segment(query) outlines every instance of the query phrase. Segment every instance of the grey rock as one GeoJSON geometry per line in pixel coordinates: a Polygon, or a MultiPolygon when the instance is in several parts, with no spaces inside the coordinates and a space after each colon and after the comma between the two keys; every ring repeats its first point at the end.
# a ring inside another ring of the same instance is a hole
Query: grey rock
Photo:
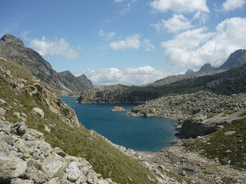
{"type": "Polygon", "coordinates": [[[236,133],[236,131],[228,131],[224,133],[224,136],[227,136],[232,135],[236,133]]]}
{"type": "Polygon", "coordinates": [[[5,116],[6,112],[6,110],[2,108],[0,108],[0,118],[4,116],[5,116]]]}
{"type": "Polygon", "coordinates": [[[5,100],[1,99],[0,100],[0,104],[5,105],[7,105],[7,102],[5,100]]]}
{"type": "Polygon", "coordinates": [[[77,162],[73,162],[69,163],[69,164],[65,169],[66,174],[67,172],[67,179],[72,182],[76,181],[82,173],[79,169],[77,164],[75,163],[77,162]]]}
{"type": "Polygon", "coordinates": [[[16,157],[12,157],[1,154],[0,157],[0,182],[9,182],[11,179],[16,178],[24,174],[27,168],[27,163],[19,158],[16,157]]]}
{"type": "Polygon", "coordinates": [[[11,130],[11,125],[8,123],[4,121],[1,121],[0,119],[0,133],[2,131],[6,133],[6,134],[10,134],[11,130]]]}
{"type": "Polygon", "coordinates": [[[34,184],[34,181],[30,180],[28,180],[18,179],[20,178],[11,180],[11,183],[9,184],[34,184]]]}
{"type": "Polygon", "coordinates": [[[42,109],[35,107],[32,109],[32,113],[37,114],[43,118],[44,118],[44,111],[42,109]]]}
{"type": "Polygon", "coordinates": [[[11,126],[11,133],[19,135],[22,135],[26,133],[26,129],[27,129],[25,122],[19,122],[15,123],[15,124],[11,126]]]}
{"type": "Polygon", "coordinates": [[[62,157],[68,156],[67,155],[61,148],[57,147],[53,149],[53,152],[62,157]]]}

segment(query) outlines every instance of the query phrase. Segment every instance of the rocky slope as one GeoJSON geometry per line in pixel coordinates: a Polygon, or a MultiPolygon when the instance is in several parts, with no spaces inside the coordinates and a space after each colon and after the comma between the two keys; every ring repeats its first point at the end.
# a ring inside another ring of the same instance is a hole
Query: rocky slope
{"type": "Polygon", "coordinates": [[[0,149],[0,183],[9,183],[13,184],[26,183],[30,184],[39,183],[51,184],[52,183],[91,183],[114,184],[111,179],[104,180],[101,176],[94,171],[88,161],[80,157],[71,156],[67,154],[59,148],[57,147],[53,149],[49,143],[45,142],[43,134],[33,129],[29,129],[24,122],[18,122],[14,124],[0,120],[0,142],[1,140],[0,149]]]}
{"type": "Polygon", "coordinates": [[[51,86],[52,88],[57,90],[57,93],[61,94],[78,93],[82,91],[91,87],[91,83],[89,82],[88,84],[88,80],[87,78],[84,82],[77,79],[75,76],[70,76],[70,79],[77,81],[76,85],[72,83],[68,80],[66,80],[62,76],[61,79],[57,73],[47,61],[38,53],[32,49],[24,46],[24,44],[20,39],[15,37],[15,36],[9,34],[5,34],[0,40],[0,54],[8,58],[9,58],[20,65],[21,65],[42,81],[45,82],[51,86]],[[72,86],[72,90],[68,88],[72,86]]]}

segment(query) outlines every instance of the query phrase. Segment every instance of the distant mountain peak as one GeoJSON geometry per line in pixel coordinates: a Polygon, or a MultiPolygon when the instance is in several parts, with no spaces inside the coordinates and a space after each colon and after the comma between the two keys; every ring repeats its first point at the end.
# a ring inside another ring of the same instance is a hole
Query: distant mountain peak
{"type": "Polygon", "coordinates": [[[8,42],[12,42],[16,44],[24,45],[23,41],[20,39],[10,34],[6,34],[0,39],[3,41],[7,43],[8,42]]]}
{"type": "Polygon", "coordinates": [[[209,63],[207,63],[203,65],[199,71],[199,73],[207,73],[212,72],[216,69],[209,63]]]}
{"type": "Polygon", "coordinates": [[[230,69],[239,67],[246,63],[246,50],[244,49],[240,49],[238,50],[237,50],[231,54],[230,55],[229,57],[224,64],[219,67],[219,69],[225,70],[229,70],[230,69]]]}
{"type": "Polygon", "coordinates": [[[188,69],[184,75],[185,76],[191,76],[195,74],[196,72],[195,73],[192,69],[188,69]]]}

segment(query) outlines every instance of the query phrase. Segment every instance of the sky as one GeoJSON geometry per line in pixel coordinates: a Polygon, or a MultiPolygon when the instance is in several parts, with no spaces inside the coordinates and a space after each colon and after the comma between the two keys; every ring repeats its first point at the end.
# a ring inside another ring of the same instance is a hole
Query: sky
{"type": "Polygon", "coordinates": [[[147,84],[171,75],[183,74],[189,69],[196,71],[207,62],[216,68],[224,63],[231,53],[238,49],[246,49],[246,0],[68,0],[44,0],[40,1],[28,0],[1,0],[0,23],[0,38],[5,34],[11,34],[21,39],[27,47],[34,49],[46,59],[57,72],[69,70],[76,76],[84,74],[96,85],[109,85],[114,84],[137,85],[147,84]]]}

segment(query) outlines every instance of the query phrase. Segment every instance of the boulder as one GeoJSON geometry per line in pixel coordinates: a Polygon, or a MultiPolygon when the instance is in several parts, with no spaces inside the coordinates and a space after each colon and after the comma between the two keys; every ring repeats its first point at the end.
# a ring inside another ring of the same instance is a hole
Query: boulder
{"type": "Polygon", "coordinates": [[[16,178],[22,175],[23,175],[27,168],[27,163],[19,158],[15,157],[12,157],[2,154],[0,156],[0,183],[7,182],[9,182],[11,179],[16,178]]]}
{"type": "Polygon", "coordinates": [[[15,124],[11,126],[11,133],[19,135],[21,135],[25,134],[27,130],[26,131],[27,128],[25,122],[19,122],[15,123],[15,124]]]}
{"type": "Polygon", "coordinates": [[[69,163],[69,164],[65,169],[66,174],[67,172],[67,179],[72,182],[76,181],[82,173],[79,169],[77,164],[75,163],[77,162],[73,162],[69,163]]]}
{"type": "Polygon", "coordinates": [[[35,114],[39,115],[40,117],[44,118],[44,111],[42,109],[35,107],[32,109],[32,113],[35,114]]]}

